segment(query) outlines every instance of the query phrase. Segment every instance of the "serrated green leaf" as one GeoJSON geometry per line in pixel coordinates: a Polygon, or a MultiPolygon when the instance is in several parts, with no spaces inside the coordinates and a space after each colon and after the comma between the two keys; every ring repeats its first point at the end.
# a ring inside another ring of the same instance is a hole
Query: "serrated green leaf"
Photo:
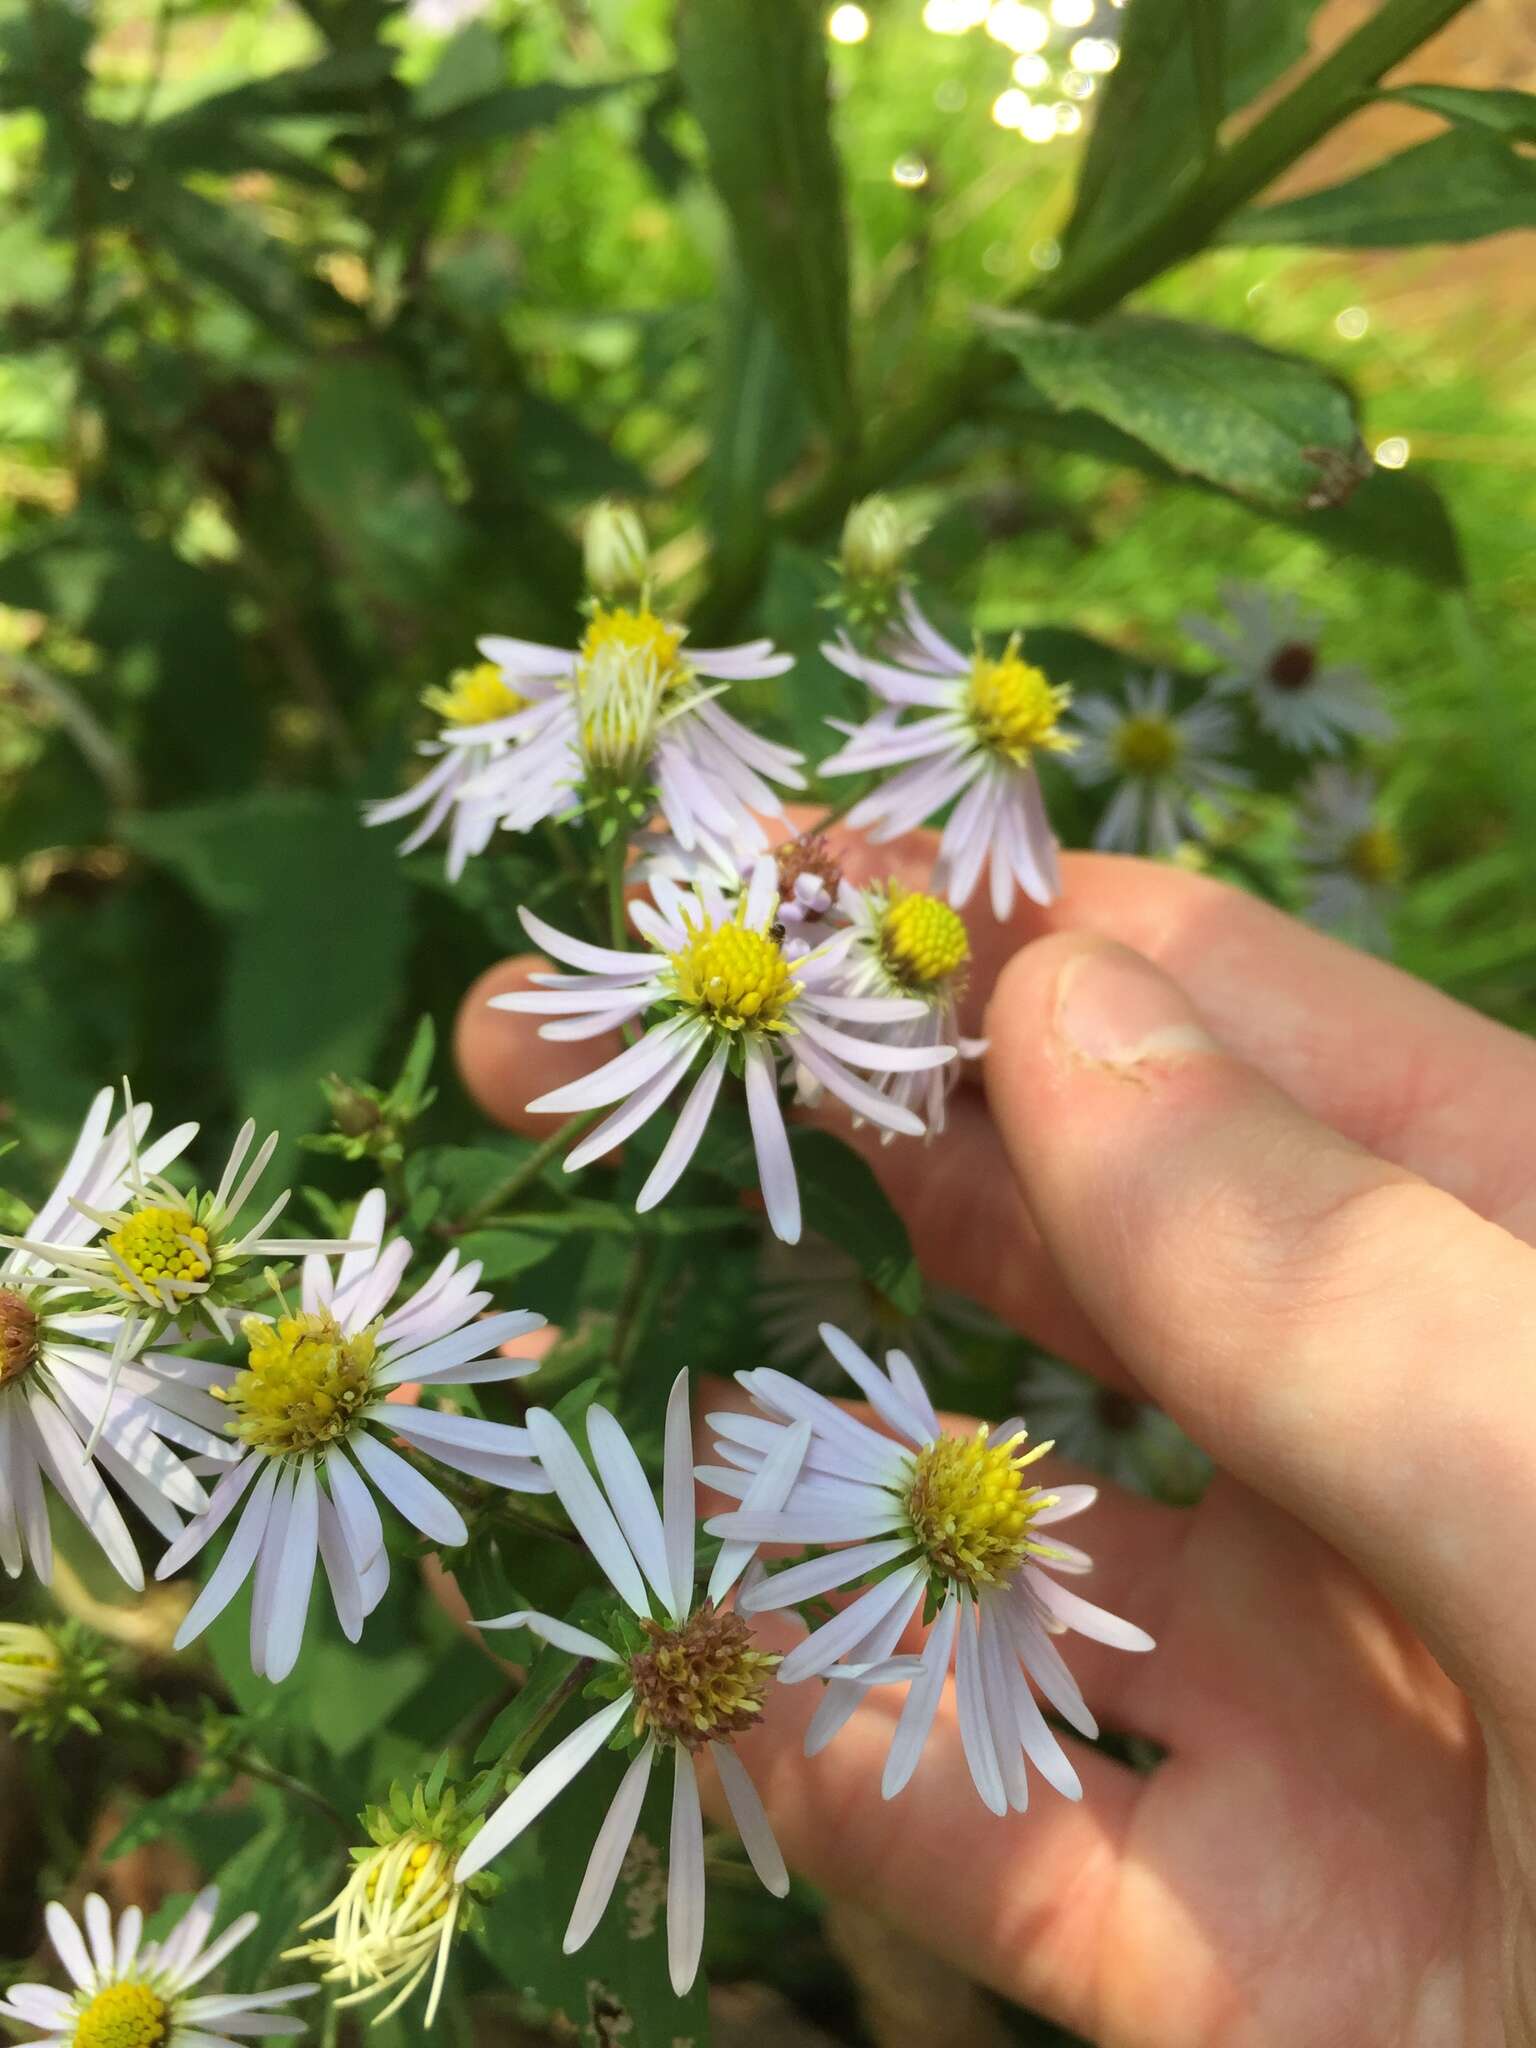
{"type": "Polygon", "coordinates": [[[678,22],[678,66],[689,106],[706,135],[712,178],[730,216],[739,260],[799,376],[806,400],[833,441],[842,447],[857,438],[849,351],[848,264],[840,166],[830,130],[824,12],[819,0],[687,0],[678,22]]]}
{"type": "Polygon", "coordinates": [[[1371,461],[1360,439],[1353,400],[1345,387],[1318,366],[1219,330],[1152,316],[1123,313],[1081,328],[1020,315],[993,315],[987,320],[988,335],[1017,359],[1036,388],[1061,410],[1083,409],[1134,437],[1182,474],[1198,477],[1268,510],[1291,514],[1339,504],[1371,473],[1371,461]]]}
{"type": "Polygon", "coordinates": [[[1222,238],[1228,242],[1362,248],[1464,242],[1505,231],[1536,226],[1536,162],[1487,129],[1468,126],[1453,129],[1405,151],[1347,181],[1286,202],[1241,213],[1223,227],[1222,238]]]}

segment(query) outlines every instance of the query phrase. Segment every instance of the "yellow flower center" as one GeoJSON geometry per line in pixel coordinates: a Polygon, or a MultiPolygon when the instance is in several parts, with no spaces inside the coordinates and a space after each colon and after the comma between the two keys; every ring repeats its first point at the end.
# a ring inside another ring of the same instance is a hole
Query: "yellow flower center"
{"type": "Polygon", "coordinates": [[[36,1362],[39,1353],[39,1318],[25,1296],[12,1290],[0,1289],[0,1388],[19,1378],[36,1362]]]}
{"type": "Polygon", "coordinates": [[[1075,737],[1061,731],[1060,722],[1073,697],[1069,686],[1053,684],[1041,669],[1021,658],[1014,635],[1001,658],[993,660],[978,651],[973,660],[968,693],[968,708],[972,729],[981,744],[1022,765],[1037,751],[1071,752],[1078,743],[1075,737]]]}
{"type": "Polygon", "coordinates": [[[242,1326],[249,1348],[249,1364],[221,1396],[235,1410],[231,1428],[244,1441],[276,1455],[308,1451],[348,1435],[371,1396],[378,1324],[348,1338],[328,1311],[283,1316],[270,1324],[248,1316],[242,1326]]]}
{"type": "Polygon", "coordinates": [[[1031,1527],[1036,1514],[1055,1497],[1023,1480],[1024,1469],[1052,1447],[1046,1442],[1026,1452],[1024,1432],[996,1446],[989,1445],[985,1425],[971,1438],[943,1436],[916,1454],[906,1499],[907,1515],[936,1575],[974,1587],[1007,1583],[1028,1554],[1049,1554],[1048,1547],[1031,1538],[1031,1527]]]}
{"type": "Polygon", "coordinates": [[[1110,747],[1116,765],[1124,776],[1152,778],[1166,774],[1177,764],[1181,751],[1180,735],[1172,721],[1155,713],[1131,714],[1114,730],[1110,747]]]}
{"type": "Polygon", "coordinates": [[[660,1739],[673,1739],[692,1751],[709,1741],[745,1732],[760,1714],[770,1675],[781,1659],[754,1649],[748,1625],[735,1611],[723,1612],[706,1603],[677,1628],[644,1619],[640,1625],[651,1646],[631,1659],[629,1669],[635,1695],[635,1734],[653,1733],[660,1739]]]}
{"type": "Polygon", "coordinates": [[[888,906],[880,921],[880,947],[886,963],[896,979],[911,987],[929,987],[948,979],[964,966],[971,955],[965,922],[952,907],[936,898],[919,892],[905,893],[893,885],[888,906]]]}
{"type": "Polygon", "coordinates": [[[678,999],[726,1030],[785,1028],[785,1015],[803,985],[796,980],[778,942],[770,935],[733,923],[692,932],[686,945],[670,957],[678,999]]]}
{"type": "Polygon", "coordinates": [[[72,2048],[155,2048],[166,2040],[169,2032],[168,2011],[165,2001],[145,1984],[128,1982],[110,1985],[95,1995],[76,2020],[72,2048]]]}
{"type": "Polygon", "coordinates": [[[468,727],[489,723],[510,716],[526,707],[530,701],[508,684],[495,663],[483,662],[452,673],[446,687],[430,687],[422,692],[422,703],[449,725],[468,727]]]}
{"type": "Polygon", "coordinates": [[[679,658],[683,634],[647,608],[599,607],[593,613],[580,646],[581,662],[588,663],[607,650],[644,656],[654,663],[666,687],[684,679],[686,671],[679,658]]]}
{"type": "MultiPolygon", "coordinates": [[[[400,1863],[388,1907],[392,1916],[399,1915],[391,1930],[398,1939],[444,1919],[451,1902],[455,1859],[439,1844],[420,1839],[400,1863]]],[[[392,1851],[384,1849],[371,1861],[365,1887],[369,1903],[376,1902],[381,1878],[392,1851]]]]}
{"type": "Polygon", "coordinates": [[[146,1288],[157,1295],[168,1292],[175,1297],[200,1290],[210,1275],[213,1263],[208,1232],[186,1209],[151,1204],[135,1212],[107,1237],[106,1244],[118,1263],[120,1285],[135,1297],[146,1288]]]}
{"type": "Polygon", "coordinates": [[[1345,865],[1352,875],[1369,886],[1387,886],[1400,879],[1404,865],[1404,850],[1400,839],[1390,826],[1378,822],[1368,826],[1353,838],[1345,851],[1345,865]]]}

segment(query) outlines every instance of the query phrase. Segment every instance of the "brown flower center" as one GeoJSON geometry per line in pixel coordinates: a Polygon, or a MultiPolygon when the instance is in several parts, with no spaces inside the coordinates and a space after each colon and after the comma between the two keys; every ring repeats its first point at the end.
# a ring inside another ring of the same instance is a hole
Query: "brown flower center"
{"type": "Polygon", "coordinates": [[[1270,661],[1268,672],[1270,682],[1279,689],[1290,691],[1301,690],[1311,683],[1316,673],[1318,662],[1316,649],[1303,642],[1295,641],[1285,643],[1275,651],[1270,661]]]}
{"type": "Polygon", "coordinates": [[[773,853],[777,868],[780,901],[788,902],[794,897],[796,884],[803,875],[813,875],[831,896],[836,898],[842,879],[842,870],[825,835],[817,832],[807,832],[774,848],[773,853]]]}
{"type": "Polygon", "coordinates": [[[0,1289],[0,1388],[19,1378],[36,1362],[39,1351],[39,1318],[24,1296],[12,1290],[0,1289]]]}
{"type": "Polygon", "coordinates": [[[659,1740],[675,1740],[691,1751],[751,1728],[760,1714],[770,1674],[780,1658],[753,1649],[750,1628],[736,1612],[721,1612],[706,1602],[677,1628],[646,1619],[640,1625],[651,1647],[631,1659],[629,1668],[636,1701],[635,1733],[652,1732],[659,1740]]]}

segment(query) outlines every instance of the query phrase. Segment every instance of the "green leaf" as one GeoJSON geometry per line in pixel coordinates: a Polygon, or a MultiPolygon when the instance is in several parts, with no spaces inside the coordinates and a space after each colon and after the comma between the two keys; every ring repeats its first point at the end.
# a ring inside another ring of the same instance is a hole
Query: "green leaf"
{"type": "Polygon", "coordinates": [[[244,119],[312,118],[316,116],[377,112],[381,105],[381,92],[392,73],[396,52],[380,43],[363,48],[335,51],[312,64],[290,68],[205,96],[157,122],[150,130],[151,139],[198,127],[225,127],[244,119]]]}
{"type": "MultiPolygon", "coordinates": [[[[1466,583],[1466,567],[1458,535],[1442,495],[1424,475],[1375,469],[1341,505],[1289,514],[1265,513],[1330,547],[1408,569],[1431,582],[1454,588],[1466,583]]],[[[1037,390],[1022,378],[1001,396],[1005,417],[1018,422],[1024,435],[1048,446],[1137,470],[1162,482],[1215,492],[1217,487],[1198,477],[1184,477],[1138,440],[1085,411],[1053,412],[1037,390]]]]}
{"type": "Polygon", "coordinates": [[[711,386],[714,400],[704,481],[704,507],[714,540],[714,567],[717,577],[729,576],[738,564],[752,559],[768,524],[768,492],[796,458],[804,433],[805,419],[793,368],[772,320],[734,267],[719,296],[720,313],[711,386]]]}
{"type": "Polygon", "coordinates": [[[407,132],[410,140],[430,143],[440,150],[456,149],[490,141],[506,140],[552,124],[572,109],[648,80],[638,76],[593,83],[573,84],[547,80],[520,86],[501,86],[412,123],[407,132]]]}
{"type": "Polygon", "coordinates": [[[260,232],[245,213],[228,204],[219,205],[164,174],[147,169],[136,178],[123,204],[124,216],[139,224],[147,235],[162,241],[189,273],[229,297],[261,325],[299,347],[306,344],[311,316],[319,300],[281,245],[260,232]]]}
{"type": "Polygon", "coordinates": [[[1335,247],[1397,247],[1468,241],[1509,230],[1536,226],[1536,164],[1486,128],[1458,127],[1392,157],[1352,179],[1296,199],[1240,214],[1221,230],[1225,241],[1252,244],[1304,244],[1335,247]]]}
{"type": "Polygon", "coordinates": [[[864,1158],[830,1133],[797,1129],[791,1134],[805,1225],[840,1247],[854,1259],[873,1288],[905,1316],[918,1315],[924,1299],[922,1278],[904,1225],[864,1158]]]}
{"type": "Polygon", "coordinates": [[[1405,86],[1381,92],[1378,99],[1411,105],[1440,115],[1457,126],[1478,128],[1514,141],[1536,142],[1536,94],[1509,89],[1480,89],[1426,84],[1405,86]]]}
{"type": "Polygon", "coordinates": [[[326,363],[315,372],[303,403],[290,461],[297,489],[330,534],[341,558],[369,585],[400,602],[424,602],[440,595],[468,543],[463,516],[448,503],[409,383],[393,362],[355,358],[326,363]]]}
{"type": "Polygon", "coordinates": [[[1242,107],[1306,51],[1309,25],[1320,0],[1140,0],[1124,14],[1119,62],[1102,87],[1080,175],[1074,211],[1064,235],[1069,267],[1083,246],[1121,235],[1145,214],[1164,205],[1173,189],[1198,174],[1219,121],[1242,107]]]}
{"type": "Polygon", "coordinates": [[[313,1124],[321,1105],[315,1077],[325,1072],[366,1072],[393,1007],[408,935],[407,892],[386,835],[363,831],[351,801],[308,793],[275,791],[183,810],[147,813],[124,821],[123,834],[140,853],[171,870],[211,911],[229,921],[229,960],[223,995],[223,1036],[243,1108],[263,1132],[276,1126],[285,1139],[270,1174],[276,1185],[299,1132],[313,1124]]]}
{"type": "Polygon", "coordinates": [[[1025,315],[991,316],[986,324],[995,341],[1016,357],[1034,385],[1059,409],[1083,409],[1134,437],[1181,474],[1201,478],[1265,509],[1285,513],[1341,504],[1371,471],[1349,392],[1325,370],[1222,331],[1156,317],[1125,313],[1084,328],[1040,321],[1025,315]]]}
{"type": "Polygon", "coordinates": [[[688,0],[678,24],[678,64],[688,102],[705,135],[713,180],[730,216],[739,259],[799,376],[806,399],[834,442],[843,447],[857,438],[849,352],[848,262],[840,167],[829,126],[824,10],[819,0],[688,0]]]}

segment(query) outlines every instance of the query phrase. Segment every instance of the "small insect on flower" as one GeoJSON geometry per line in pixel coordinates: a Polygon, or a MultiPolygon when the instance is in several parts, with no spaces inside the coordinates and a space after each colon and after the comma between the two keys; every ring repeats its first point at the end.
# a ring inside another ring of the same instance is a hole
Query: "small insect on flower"
{"type": "Polygon", "coordinates": [[[1073,693],[1022,657],[1016,635],[996,658],[979,646],[968,657],[937,632],[908,595],[902,603],[903,630],[894,661],[865,656],[846,642],[822,646],[827,660],[882,698],[883,707],[857,728],[831,721],[848,736],[845,746],[821,764],[824,775],[900,770],[851,808],[848,824],[882,842],[911,830],[953,801],[954,808],[941,834],[940,858],[946,895],[957,908],[967,904],[987,866],[993,914],[1001,921],[1011,912],[1016,889],[1043,905],[1054,900],[1060,888],[1057,850],[1040,792],[1036,764],[1041,754],[1068,754],[1078,742],[1062,723],[1073,693]],[[902,725],[901,713],[917,707],[933,714],[902,725]]]}
{"type": "Polygon", "coordinates": [[[888,1098],[921,1116],[929,1139],[945,1129],[947,1097],[960,1077],[959,1059],[977,1059],[986,1051],[986,1041],[961,1034],[958,1017],[972,951],[966,926],[958,912],[939,898],[892,881],[859,889],[845,882],[840,891],[837,909],[855,934],[847,952],[843,986],[850,995],[919,1003],[921,1013],[887,1029],[892,1041],[915,1047],[945,1047],[957,1056],[946,1065],[888,1073],[881,1085],[888,1098]]]}
{"type": "Polygon", "coordinates": [[[850,932],[792,958],[774,931],[781,910],[776,862],[765,856],[755,864],[746,893],[732,902],[705,880],[686,893],[659,875],[651,882],[652,903],[633,902],[629,914],[651,950],[641,953],[598,947],[564,935],[524,908],[520,917],[535,946],[579,972],[535,974],[536,989],[492,998],[491,1007],[567,1019],[541,1026],[541,1036],[575,1040],[610,1031],[650,1010],[659,1015],[637,1042],[582,1079],[541,1096],[527,1105],[533,1112],[569,1115],[618,1103],[622,1106],[575,1145],[564,1161],[569,1172],[611,1151],[656,1113],[700,1060],[704,1062],[660,1157],[637,1198],[637,1209],[649,1210],[665,1197],[689,1163],[702,1137],[728,1066],[743,1076],[765,1206],[775,1233],[792,1243],[802,1223],[797,1182],[779,1097],[779,1062],[792,1045],[794,1062],[859,1115],[898,1134],[922,1135],[919,1117],[856,1076],[854,1068],[879,1074],[924,1070],[953,1059],[953,1046],[896,1044],[891,1029],[925,1014],[916,999],[847,994],[839,981],[850,932]],[[839,1027],[845,1022],[873,1028],[868,1037],[854,1037],[839,1027]]]}
{"type": "Polygon", "coordinates": [[[476,1924],[480,1903],[497,1889],[497,1879],[483,1872],[467,1884],[459,1880],[458,1861],[464,1843],[480,1825],[480,1795],[467,1804],[441,1786],[446,1765],[440,1764],[430,1780],[409,1794],[393,1787],[388,1805],[369,1809],[364,1818],[370,1844],[352,1850],[354,1868],[338,1897],[304,1924],[304,1930],[329,1923],[333,1931],[285,1952],[287,1957],[320,1966],[324,1981],[346,1983],[352,1988],[334,2002],[341,2008],[366,2003],[396,1993],[372,2020],[378,2026],[398,2012],[431,1971],[431,1981],[422,2021],[430,2029],[436,2016],[454,1938],[476,1924]]]}
{"type": "Polygon", "coordinates": [[[140,1103],[112,1123],[112,1090],[102,1090],[92,1104],[64,1173],[22,1238],[0,1239],[13,1248],[0,1265],[0,1475],[0,1561],[10,1577],[20,1576],[26,1558],[45,1583],[52,1579],[53,1557],[45,1490],[51,1487],[77,1517],[126,1583],[139,1590],[145,1582],[135,1544],[108,1484],[110,1479],[168,1541],[181,1532],[183,1513],[197,1514],[209,1496],[176,1452],[226,1457],[219,1410],[193,1375],[177,1366],[165,1377],[144,1368],[138,1356],[151,1331],[122,1290],[108,1290],[109,1308],[82,1297],[78,1263],[89,1255],[103,1212],[113,1212],[134,1186],[176,1159],[197,1128],[183,1124],[146,1147],[151,1108],[140,1103]]]}
{"type": "MultiPolygon", "coordinates": [[[[756,1791],[734,1750],[734,1738],[756,1724],[778,1659],[756,1649],[747,1622],[719,1605],[750,1560],[751,1546],[723,1545],[702,1601],[695,1591],[695,1509],[687,1371],[674,1381],[667,1410],[661,1511],[625,1433],[607,1411],[595,1405],[587,1413],[587,1438],[600,1486],[560,1421],[542,1409],[529,1412],[528,1425],[561,1503],[629,1613],[610,1642],[554,1617],[520,1610],[479,1626],[525,1627],[576,1656],[591,1660],[618,1695],[561,1741],[519,1783],[459,1858],[458,1877],[468,1880],[517,1838],[596,1754],[626,1727],[638,1745],[599,1831],[565,1936],[565,1953],[581,1948],[602,1918],[633,1836],[657,1752],[672,1751],[673,1785],[667,1920],[670,1975],[679,1997],[693,1984],[701,1952],[705,1909],[704,1850],[695,1756],[709,1751],[754,1872],[779,1897],[788,1890],[787,1873],[756,1791]]],[[[790,1431],[761,1474],[753,1501],[766,1509],[787,1497],[810,1433],[790,1431]]]]}
{"type": "Polygon", "coordinates": [[[1095,845],[1108,850],[1173,855],[1185,839],[1199,835],[1192,804],[1199,799],[1219,814],[1223,797],[1251,780],[1230,758],[1239,741],[1237,722],[1229,707],[1206,700],[1179,711],[1173,710],[1171,678],[1162,672],[1143,680],[1129,679],[1122,702],[1099,696],[1080,699],[1076,708],[1083,728],[1082,744],[1070,767],[1084,785],[1116,784],[1095,833],[1095,845]]]}
{"type": "Polygon", "coordinates": [[[1311,873],[1306,915],[1314,923],[1373,950],[1385,951],[1389,944],[1389,917],[1399,894],[1406,864],[1403,844],[1397,832],[1379,814],[1376,788],[1370,776],[1334,763],[1319,764],[1298,793],[1298,856],[1311,873]]]}
{"type": "MultiPolygon", "coordinates": [[[[253,1669],[275,1682],[289,1674],[299,1652],[318,1557],[345,1635],[354,1642],[388,1585],[389,1565],[381,1519],[368,1482],[431,1542],[454,1547],[468,1542],[468,1530],[458,1507],[386,1441],[395,1436],[439,1463],[512,1492],[548,1492],[525,1428],[389,1402],[390,1391],[410,1381],[432,1390],[517,1378],[536,1370],[533,1361],[502,1356],[498,1347],[543,1325],[544,1317],[524,1311],[481,1317],[492,1296],[476,1290],[481,1268],[451,1251],[419,1290],[391,1307],[412,1251],[403,1238],[384,1245],[385,1197],[375,1189],[360,1202],[353,1226],[356,1246],[335,1265],[316,1255],[305,1260],[300,1308],[244,1320],[247,1365],[197,1367],[221,1408],[238,1461],[219,1483],[204,1511],[169,1549],[156,1572],[163,1579],[182,1568],[244,1503],[234,1533],[174,1638],[178,1650],[197,1637],[254,1574],[250,1640],[253,1669]]],[[[179,1361],[156,1357],[154,1367],[170,1371],[179,1361]]]]}
{"type": "Polygon", "coordinates": [[[1050,1442],[1030,1447],[1020,1421],[959,1436],[945,1431],[909,1358],[891,1350],[883,1373],[842,1331],[826,1324],[822,1338],[893,1436],[882,1435],[822,1396],[770,1368],[737,1374],[760,1413],[712,1415],[723,1465],[701,1468],[697,1476],[743,1503],[705,1525],[730,1542],[840,1546],[746,1587],[738,1604],[748,1614],[789,1607],[846,1586],[863,1585],[860,1595],[786,1655],[778,1676],[786,1684],[822,1675],[830,1681],[807,1734],[807,1754],[820,1750],[850,1718],[868,1684],[901,1683],[909,1687],[884,1770],[882,1795],[894,1798],[916,1769],[953,1659],[962,1745],[977,1793],[994,1813],[1025,1809],[1029,1797],[1025,1758],[1064,1796],[1081,1797],[1078,1775],[1043,1717],[1029,1680],[1070,1725],[1091,1739],[1098,1728],[1052,1639],[1069,1629],[1123,1650],[1149,1651],[1151,1637],[1062,1587],[1052,1574],[1087,1572],[1092,1560],[1055,1537],[1054,1526],[1092,1505],[1097,1489],[1077,1484],[1049,1491],[1027,1476],[1050,1442]],[[779,1508],[764,1510],[753,1500],[760,1476],[807,1425],[812,1433],[799,1478],[779,1508]],[[903,1634],[926,1609],[935,1616],[920,1658],[895,1656],[903,1634]]]}
{"type": "Polygon", "coordinates": [[[1234,623],[1228,627],[1197,616],[1183,619],[1185,632],[1216,656],[1219,666],[1211,685],[1218,694],[1248,695],[1260,726],[1295,751],[1337,753],[1344,739],[1391,739],[1397,728],[1375,685],[1356,667],[1324,662],[1321,650],[1322,620],[1305,612],[1293,595],[1270,593],[1261,587],[1227,584],[1220,593],[1234,623]]]}
{"type": "Polygon", "coordinates": [[[306,2031],[303,2021],[278,2009],[314,1994],[316,1985],[304,1983],[247,1994],[192,1993],[259,1924],[256,1913],[242,1914],[211,1942],[208,1938],[218,1910],[218,1888],[205,1889],[162,1942],[143,1942],[143,1914],[137,1905],[127,1908],[114,1923],[106,1902],[94,1892],[84,1900],[83,1929],[60,1903],[49,1903],[45,1918],[51,1942],[74,1987],[68,1992],[33,1983],[13,1983],[0,2001],[0,2017],[41,2031],[41,2048],[229,2048],[250,2037],[298,2036],[306,2031]]]}

